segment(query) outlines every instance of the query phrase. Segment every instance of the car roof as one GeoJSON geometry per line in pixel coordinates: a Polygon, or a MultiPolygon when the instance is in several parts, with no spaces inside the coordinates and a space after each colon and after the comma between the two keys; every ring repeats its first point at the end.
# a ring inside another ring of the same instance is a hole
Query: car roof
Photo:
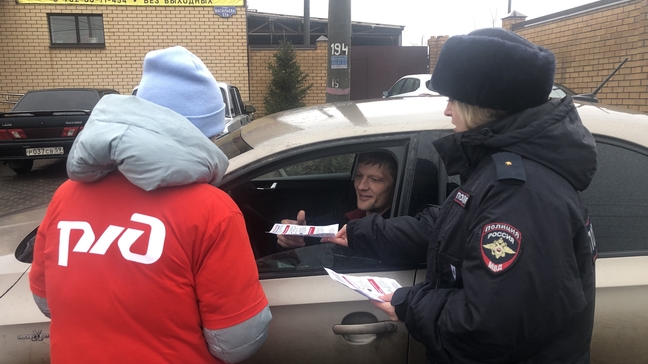
{"type": "MultiPolygon", "coordinates": [[[[298,149],[302,146],[323,143],[332,143],[339,140],[361,136],[369,136],[399,132],[410,132],[424,130],[450,130],[454,128],[449,117],[443,115],[448,101],[446,97],[426,98],[397,97],[393,98],[364,100],[355,102],[343,102],[324,104],[285,111],[260,118],[240,129],[240,136],[252,149],[231,159],[229,172],[253,161],[292,149],[298,149]]],[[[648,114],[623,108],[600,104],[576,103],[580,115],[585,124],[592,133],[620,138],[648,147],[648,114]]]]}
{"type": "Polygon", "coordinates": [[[117,92],[117,90],[108,88],[91,88],[85,87],[87,88],[61,88],[41,89],[28,91],[29,93],[40,92],[61,91],[91,91],[104,92],[108,91],[113,92],[117,92]]]}
{"type": "Polygon", "coordinates": [[[343,139],[397,132],[407,132],[439,129],[452,130],[454,126],[450,123],[450,118],[442,115],[447,103],[447,98],[406,98],[397,97],[386,99],[372,99],[353,102],[341,102],[324,104],[294,109],[273,114],[257,119],[216,142],[225,150],[225,143],[237,144],[238,134],[252,149],[230,159],[227,175],[255,161],[265,159],[273,155],[299,149],[306,145],[323,144],[331,144],[343,139]]]}
{"type": "Polygon", "coordinates": [[[604,104],[583,102],[574,101],[580,116],[585,126],[589,129],[592,134],[607,136],[624,140],[647,147],[648,147],[648,114],[643,112],[633,110],[618,106],[613,106],[604,104]]]}
{"type": "Polygon", "coordinates": [[[298,141],[304,143],[326,142],[361,135],[378,134],[397,130],[402,132],[431,129],[453,129],[450,119],[442,114],[447,104],[447,98],[413,98],[397,97],[388,99],[373,99],[354,102],[343,102],[323,104],[280,112],[255,120],[251,126],[242,130],[243,139],[254,148],[260,148],[267,144],[284,143],[286,147],[298,141]]]}
{"type": "Polygon", "coordinates": [[[427,81],[431,79],[432,75],[430,74],[409,74],[411,75],[406,75],[400,78],[399,80],[405,78],[418,78],[418,79],[427,81]]]}

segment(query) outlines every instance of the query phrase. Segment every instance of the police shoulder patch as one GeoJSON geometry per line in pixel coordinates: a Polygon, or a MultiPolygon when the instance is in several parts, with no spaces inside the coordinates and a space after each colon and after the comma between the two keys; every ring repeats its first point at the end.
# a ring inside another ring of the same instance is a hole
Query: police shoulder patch
{"type": "Polygon", "coordinates": [[[498,180],[514,180],[522,182],[526,182],[526,173],[523,161],[521,156],[517,154],[508,152],[500,152],[491,156],[495,163],[496,171],[498,180]]]}
{"type": "Polygon", "coordinates": [[[454,198],[454,201],[461,206],[465,208],[470,198],[470,194],[461,190],[457,190],[457,192],[454,198]]]}
{"type": "Polygon", "coordinates": [[[480,247],[482,259],[485,265],[492,273],[497,274],[504,272],[511,267],[516,260],[520,253],[522,237],[521,232],[516,228],[508,223],[500,222],[487,223],[483,226],[480,241],[480,247]]]}

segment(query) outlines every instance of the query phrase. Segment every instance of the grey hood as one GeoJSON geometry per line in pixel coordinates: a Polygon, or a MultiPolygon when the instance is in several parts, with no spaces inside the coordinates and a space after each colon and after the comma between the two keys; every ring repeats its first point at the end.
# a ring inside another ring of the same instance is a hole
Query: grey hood
{"type": "Polygon", "coordinates": [[[71,180],[82,182],[93,182],[118,169],[130,182],[147,191],[163,187],[184,185],[198,182],[215,183],[221,180],[229,164],[227,158],[218,147],[185,117],[169,109],[134,96],[118,95],[107,95],[102,98],[93,110],[82,132],[77,136],[69,154],[67,162],[67,173],[71,180]]]}

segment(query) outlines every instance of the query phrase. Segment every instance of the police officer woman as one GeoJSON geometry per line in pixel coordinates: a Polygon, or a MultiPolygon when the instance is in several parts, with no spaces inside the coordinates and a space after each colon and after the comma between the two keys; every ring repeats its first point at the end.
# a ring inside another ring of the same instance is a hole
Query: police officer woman
{"type": "Polygon", "coordinates": [[[452,118],[456,133],[437,141],[435,145],[449,174],[460,174],[462,183],[443,204],[428,248],[427,273],[425,283],[399,289],[383,303],[373,302],[393,319],[403,321],[411,335],[426,346],[429,363],[589,363],[594,311],[596,249],[588,214],[579,197],[579,192],[587,188],[596,170],[596,149],[593,137],[583,125],[571,99],[547,100],[554,80],[555,58],[549,50],[531,43],[514,33],[498,28],[488,28],[449,38],[442,49],[432,77],[433,89],[450,98],[444,114],[452,118]]]}

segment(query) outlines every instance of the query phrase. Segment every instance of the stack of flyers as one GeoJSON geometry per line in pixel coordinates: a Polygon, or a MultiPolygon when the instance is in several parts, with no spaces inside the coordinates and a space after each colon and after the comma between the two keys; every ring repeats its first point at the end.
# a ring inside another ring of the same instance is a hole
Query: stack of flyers
{"type": "Polygon", "coordinates": [[[381,277],[359,276],[354,276],[339,274],[328,268],[324,268],[332,279],[344,285],[373,300],[384,302],[383,300],[378,297],[395,292],[395,291],[402,286],[396,281],[394,279],[381,277]]]}

